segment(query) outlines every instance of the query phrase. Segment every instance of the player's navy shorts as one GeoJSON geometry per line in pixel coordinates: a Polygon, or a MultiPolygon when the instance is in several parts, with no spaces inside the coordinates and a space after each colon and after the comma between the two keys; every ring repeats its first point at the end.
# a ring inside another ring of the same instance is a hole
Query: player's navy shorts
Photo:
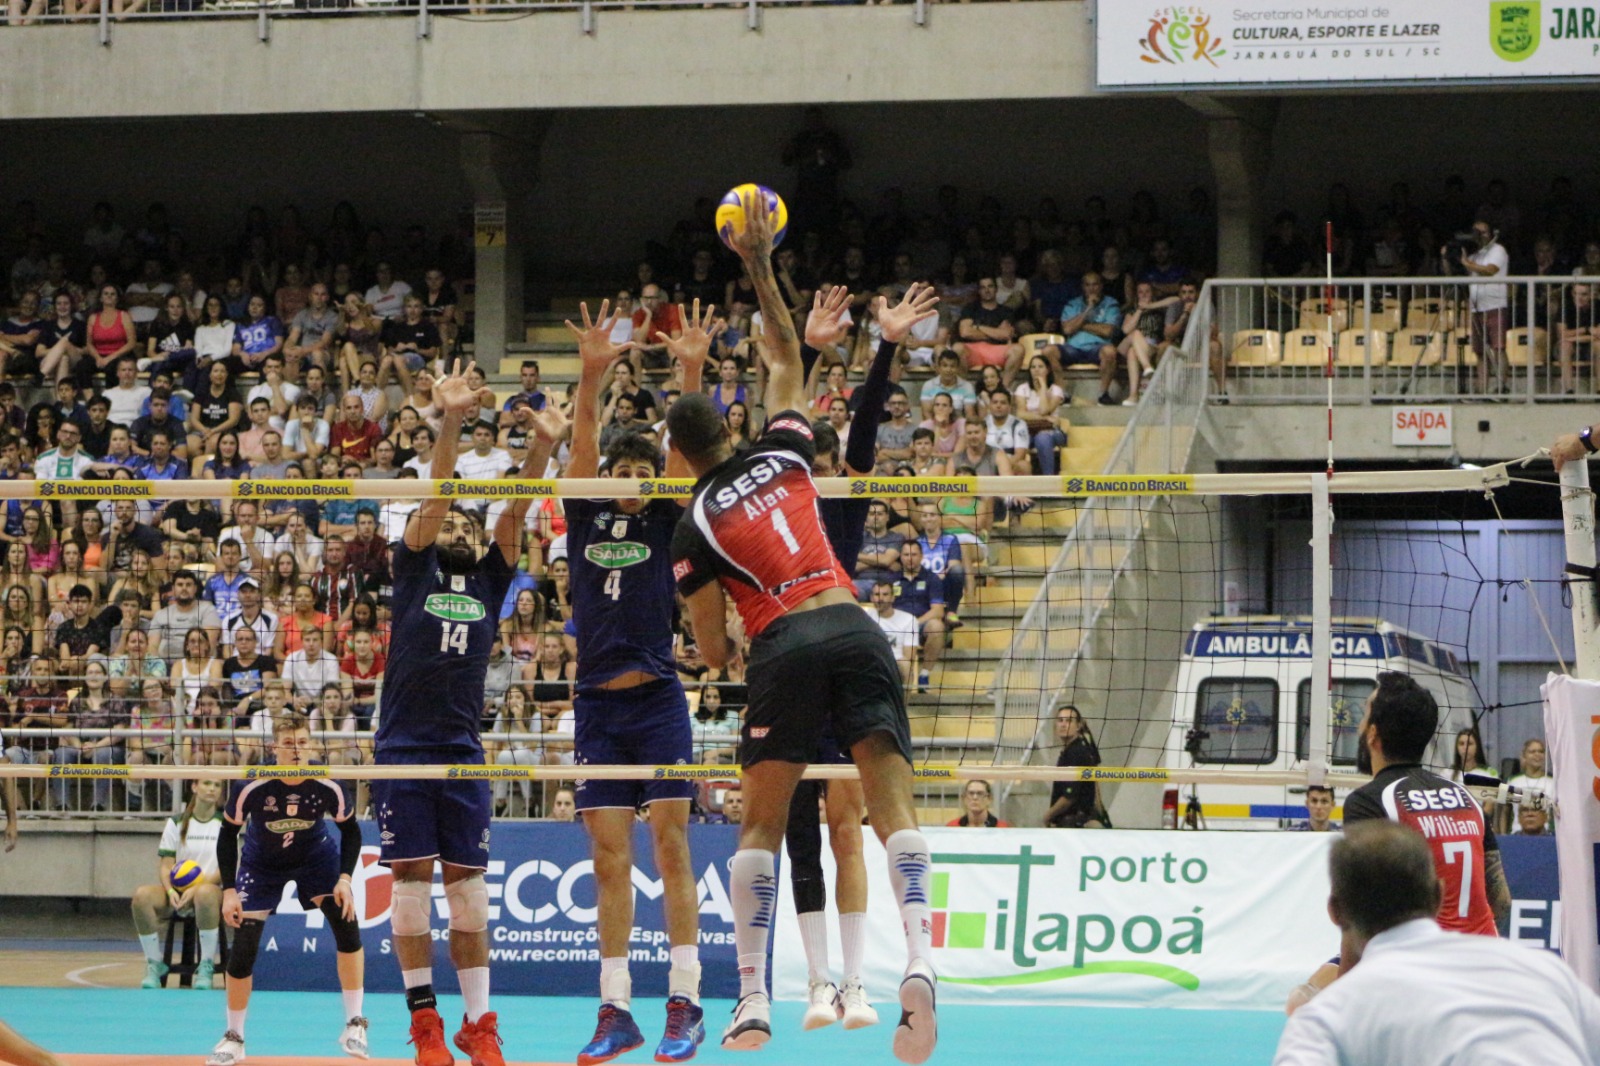
{"type": "MultiPolygon", "coordinates": [[[[576,762],[580,765],[687,765],[693,760],[693,736],[687,701],[681,684],[675,679],[664,679],[621,690],[592,689],[578,692],[574,701],[576,762]]],[[[684,780],[579,780],[575,790],[576,809],[631,808],[657,800],[691,799],[694,783],[684,780]]]]}
{"type": "Polygon", "coordinates": [[[825,736],[846,752],[871,733],[885,732],[907,760],[911,761],[910,732],[899,665],[885,635],[858,606],[841,604],[786,615],[771,624],[753,643],[748,673],[749,703],[740,746],[740,764],[747,766],[769,760],[802,763],[817,762],[824,754],[825,736]]]}
{"type": "Polygon", "coordinates": [[[292,880],[296,885],[298,898],[304,911],[314,909],[313,899],[333,893],[340,876],[340,853],[338,841],[329,836],[321,846],[317,847],[305,863],[297,866],[275,867],[252,863],[248,856],[241,861],[236,878],[236,887],[243,912],[275,912],[282,898],[286,884],[292,880]]]}
{"type": "MultiPolygon", "coordinates": [[[[371,798],[380,830],[381,862],[386,865],[398,861],[437,858],[444,862],[467,868],[486,869],[488,865],[492,803],[489,780],[400,780],[374,780],[371,785],[371,798]]],[[[484,764],[483,753],[463,750],[430,749],[426,750],[376,751],[374,761],[376,765],[484,764]]]]}

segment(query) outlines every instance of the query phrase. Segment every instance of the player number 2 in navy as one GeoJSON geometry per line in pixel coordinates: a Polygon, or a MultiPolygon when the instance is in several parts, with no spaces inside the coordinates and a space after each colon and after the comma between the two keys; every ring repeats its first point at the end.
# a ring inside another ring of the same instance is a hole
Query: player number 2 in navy
{"type": "Polygon", "coordinates": [[[442,623],[441,652],[454,652],[458,654],[466,654],[468,649],[469,629],[465,623],[454,623],[446,621],[442,623]]]}
{"type": "Polygon", "coordinates": [[[603,588],[604,593],[614,601],[619,601],[621,592],[621,570],[611,570],[607,576],[603,588]]]}
{"type": "Polygon", "coordinates": [[[784,543],[787,549],[791,555],[799,554],[800,545],[787,522],[786,518],[781,510],[772,510],[771,515],[771,520],[775,530],[784,543]]]}

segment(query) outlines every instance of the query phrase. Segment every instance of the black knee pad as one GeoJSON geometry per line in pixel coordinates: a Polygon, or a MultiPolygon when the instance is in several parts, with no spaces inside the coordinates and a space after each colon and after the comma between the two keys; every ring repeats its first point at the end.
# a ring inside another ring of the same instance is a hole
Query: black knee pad
{"type": "Polygon", "coordinates": [[[817,815],[820,782],[802,781],[796,788],[786,829],[790,871],[797,913],[803,914],[824,910],[826,897],[826,883],[821,862],[821,830],[817,815]]]}
{"type": "Polygon", "coordinates": [[[323,899],[319,908],[326,917],[332,930],[338,953],[349,954],[362,950],[363,946],[357,921],[344,918],[339,905],[331,895],[323,899]]]}
{"type": "Polygon", "coordinates": [[[245,918],[240,926],[234,933],[232,942],[229,946],[226,974],[229,978],[242,979],[251,977],[265,923],[263,919],[245,918]]]}
{"type": "Polygon", "coordinates": [[[792,878],[796,913],[801,915],[823,911],[826,905],[826,882],[822,876],[802,877],[796,874],[792,878]]]}

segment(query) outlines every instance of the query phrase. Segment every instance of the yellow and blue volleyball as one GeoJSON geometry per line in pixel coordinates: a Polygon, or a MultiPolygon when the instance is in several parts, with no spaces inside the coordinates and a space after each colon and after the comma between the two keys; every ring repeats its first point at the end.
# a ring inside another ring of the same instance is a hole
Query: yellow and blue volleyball
{"type": "Polygon", "coordinates": [[[743,197],[750,194],[757,194],[764,198],[769,213],[772,217],[774,247],[781,243],[786,233],[788,221],[787,207],[779,195],[768,187],[752,183],[744,183],[730,190],[722,199],[716,211],[715,222],[719,238],[732,249],[732,238],[743,230],[745,222],[743,197]]]}
{"type": "Polygon", "coordinates": [[[176,864],[170,873],[170,882],[173,888],[180,890],[186,889],[200,879],[203,873],[201,866],[192,860],[185,860],[176,864]]]}

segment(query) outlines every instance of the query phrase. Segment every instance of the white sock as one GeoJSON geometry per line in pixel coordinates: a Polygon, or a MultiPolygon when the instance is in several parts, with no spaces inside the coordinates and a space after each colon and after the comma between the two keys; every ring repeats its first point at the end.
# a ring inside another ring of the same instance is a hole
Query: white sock
{"type": "Polygon", "coordinates": [[[603,1003],[609,1003],[623,1010],[631,1010],[631,977],[626,956],[601,958],[600,987],[600,995],[603,1003]]]}
{"type": "Polygon", "coordinates": [[[905,829],[892,834],[885,843],[888,858],[891,882],[899,905],[907,943],[908,961],[927,960],[931,958],[931,913],[929,904],[930,856],[925,838],[918,829],[905,829]]]}
{"type": "Polygon", "coordinates": [[[701,967],[698,960],[698,946],[693,944],[684,946],[675,946],[670,949],[671,963],[668,977],[669,983],[668,996],[684,996],[698,1006],[701,972],[701,967]]]}
{"type": "Polygon", "coordinates": [[[199,929],[200,955],[201,961],[215,963],[217,955],[219,936],[219,930],[215,928],[209,930],[199,929]]]}
{"type": "Polygon", "coordinates": [[[358,988],[353,990],[347,989],[342,990],[342,995],[345,1018],[347,1022],[362,1015],[364,989],[358,988]]]}
{"type": "Polygon", "coordinates": [[[465,1004],[465,1013],[468,1022],[476,1022],[483,1015],[488,1013],[490,980],[490,972],[488,966],[459,969],[457,974],[465,1004]]]}
{"type": "Polygon", "coordinates": [[[843,950],[844,980],[849,981],[860,981],[864,946],[863,939],[864,927],[866,916],[865,912],[854,912],[840,915],[840,931],[843,950]]]}
{"type": "Polygon", "coordinates": [[[228,1008],[225,1012],[227,1020],[226,1026],[227,1030],[237,1034],[242,1042],[245,1034],[245,1028],[246,1010],[235,1011],[228,1008]]]}
{"type": "Polygon", "coordinates": [[[430,966],[423,968],[402,970],[402,976],[403,986],[408,989],[432,985],[432,971],[430,966]]]}
{"type": "Polygon", "coordinates": [[[139,934],[138,939],[147,962],[161,962],[161,951],[158,934],[152,933],[150,934],[139,934]]]}
{"type": "Polygon", "coordinates": [[[769,936],[776,903],[775,855],[770,851],[755,849],[740,849],[730,861],[730,899],[735,917],[735,938],[741,986],[741,997],[759,993],[766,994],[766,971],[769,936]]]}
{"type": "Polygon", "coordinates": [[[811,981],[825,982],[830,981],[826,919],[824,910],[798,914],[798,920],[808,967],[808,976],[811,981]]]}

